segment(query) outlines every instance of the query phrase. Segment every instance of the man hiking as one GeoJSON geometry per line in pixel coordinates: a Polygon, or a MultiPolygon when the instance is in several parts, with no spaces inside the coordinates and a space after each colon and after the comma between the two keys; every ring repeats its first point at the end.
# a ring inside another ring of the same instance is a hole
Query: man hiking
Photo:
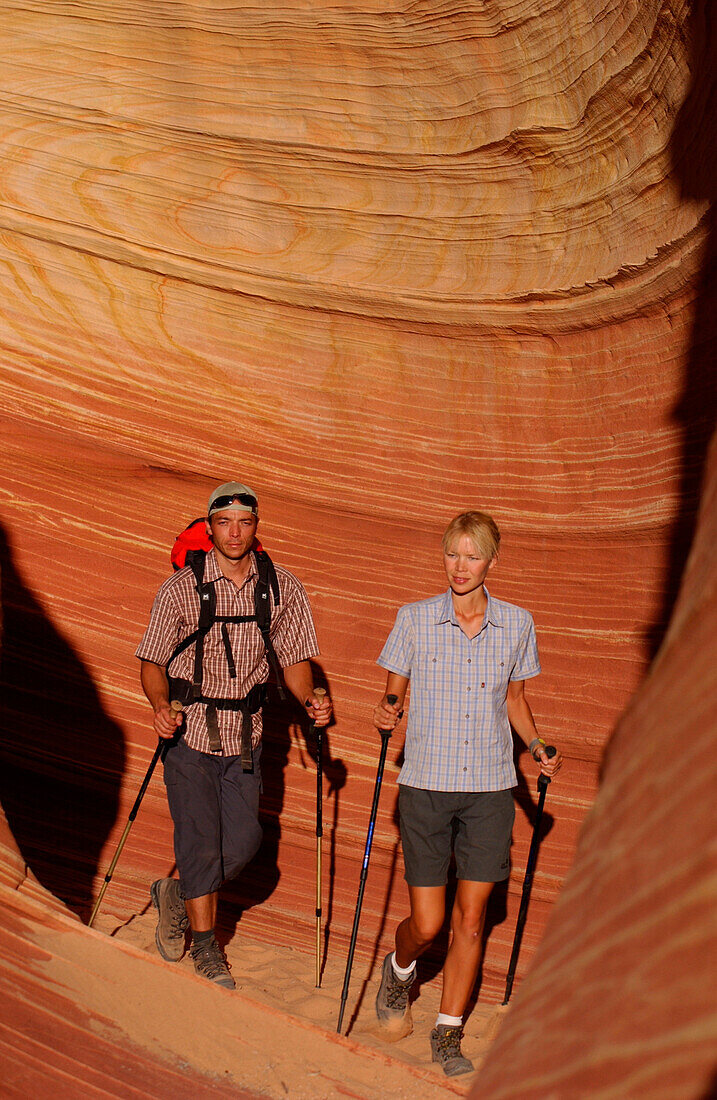
{"type": "Polygon", "coordinates": [[[197,973],[228,989],[236,986],[215,935],[218,895],[221,883],[238,875],[258,850],[263,833],[258,820],[262,726],[261,709],[271,665],[283,668],[283,681],[318,726],[328,725],[332,703],[315,695],[310,659],[319,653],[309,602],[302,584],[289,571],[273,564],[255,542],[258,520],[257,494],[239,482],[218,485],[209,498],[205,528],[212,547],[163,583],[154,600],[149,624],[135,655],[141,660],[141,685],[154,711],[154,728],[159,737],[172,742],[164,757],[164,775],[174,832],[175,855],[179,878],[161,878],[151,885],[151,899],[158,912],[156,943],[161,956],[175,962],[183,957],[187,925],[191,928],[191,955],[197,973]],[[177,715],[169,704],[177,698],[184,706],[177,715]]]}
{"type": "Polygon", "coordinates": [[[544,775],[554,777],[563,763],[560,754],[548,759],[524,691],[524,682],[540,672],[533,621],[528,611],[490,596],[483,582],[498,560],[500,533],[491,516],[473,510],[455,517],[444,533],[442,547],[449,589],[441,595],[402,607],[377,663],[388,670],[386,693],[373,714],[377,729],[393,729],[400,719],[409,682],[411,687],[403,767],[399,775],[399,818],[411,912],[395,930],[395,951],[385,957],[376,1003],[378,1022],[395,1038],[411,1032],[409,992],[416,973],[416,961],[438,934],[444,922],[447,876],[452,849],[455,857],[457,885],[451,916],[451,935],[444,966],[440,1010],[430,1038],[432,1057],[449,1077],[472,1071],[473,1065],[462,1053],[463,1016],[479,970],[486,908],[494,883],[508,878],[510,841],[515,812],[511,789],[516,785],[511,728],[524,740],[544,775]]]}

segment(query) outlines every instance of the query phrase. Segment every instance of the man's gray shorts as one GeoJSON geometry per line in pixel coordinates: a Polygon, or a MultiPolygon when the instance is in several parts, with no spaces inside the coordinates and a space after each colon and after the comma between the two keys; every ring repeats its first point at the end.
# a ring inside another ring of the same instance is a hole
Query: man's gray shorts
{"type": "Polygon", "coordinates": [[[509,855],[515,808],[511,789],[492,792],[467,793],[426,790],[400,784],[399,789],[400,828],[405,868],[405,878],[409,885],[417,887],[446,885],[452,846],[455,854],[457,878],[464,880],[482,882],[499,882],[509,877],[509,855]]]}
{"type": "Polygon", "coordinates": [[[224,881],[237,876],[259,849],[263,833],[258,817],[261,782],[260,765],[261,743],[253,751],[254,773],[243,773],[240,756],[217,756],[200,752],[188,747],[181,739],[167,751],[164,763],[164,775],[170,812],[174,823],[174,848],[182,893],[188,899],[199,897],[218,890],[224,881]]]}

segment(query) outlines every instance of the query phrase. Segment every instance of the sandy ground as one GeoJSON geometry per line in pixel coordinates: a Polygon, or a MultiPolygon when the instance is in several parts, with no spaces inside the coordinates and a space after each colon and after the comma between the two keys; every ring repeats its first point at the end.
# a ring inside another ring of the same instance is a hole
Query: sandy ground
{"type": "MultiPolygon", "coordinates": [[[[253,1071],[249,1078],[234,1064],[225,1069],[229,1077],[272,1097],[315,1100],[342,1095],[370,1098],[386,1095],[426,1099],[448,1095],[467,1095],[476,1074],[449,1079],[431,1061],[428,1035],[435,1021],[440,993],[440,978],[421,984],[412,1008],[414,1026],[412,1034],[390,1044],[376,1030],[372,1011],[381,959],[369,976],[366,960],[355,958],[342,1031],[348,1039],[339,1039],[336,1030],[346,958],[327,958],[320,988],[315,988],[315,955],[293,948],[279,947],[250,938],[239,929],[225,949],[238,989],[232,994],[196,977],[188,954],[176,965],[159,959],[154,940],[156,913],[150,908],[118,926],[110,916],[99,916],[95,928],[118,943],[145,954],[175,979],[177,998],[194,998],[198,986],[202,986],[202,1000],[209,996],[229,1010],[233,1001],[264,1006],[271,1014],[285,1014],[288,1027],[282,1028],[281,1059],[283,1067],[278,1079],[273,1069],[263,1074],[253,1071]],[[340,1086],[327,1080],[323,1072],[315,1069],[314,1058],[322,1059],[322,1042],[337,1043],[339,1073],[345,1050],[345,1077],[340,1086]]],[[[496,1012],[492,1006],[476,1006],[467,1021],[463,1050],[478,1068],[495,1030],[496,1012]]],[[[257,1026],[266,1026],[266,1017],[257,1018],[257,1026]]],[[[197,1018],[194,1029],[201,1029],[201,1020],[197,1018]]]]}

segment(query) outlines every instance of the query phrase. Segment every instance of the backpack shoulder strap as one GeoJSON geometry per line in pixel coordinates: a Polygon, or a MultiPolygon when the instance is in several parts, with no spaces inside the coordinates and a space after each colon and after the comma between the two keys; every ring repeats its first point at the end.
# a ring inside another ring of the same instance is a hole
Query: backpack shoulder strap
{"type": "Polygon", "coordinates": [[[277,575],[273,562],[265,550],[254,551],[257,562],[258,578],[255,590],[255,608],[257,616],[257,621],[262,632],[269,626],[271,619],[271,607],[270,592],[273,597],[274,606],[278,607],[280,603],[280,593],[277,575]]]}
{"type": "Polygon", "coordinates": [[[195,579],[197,592],[199,596],[200,608],[197,630],[192,686],[193,698],[198,699],[201,695],[202,689],[204,640],[215,620],[216,610],[216,594],[213,581],[204,582],[204,570],[206,555],[206,551],[197,549],[188,551],[186,558],[186,564],[190,566],[195,579]]]}
{"type": "Polygon", "coordinates": [[[280,605],[280,591],[275,567],[267,552],[263,550],[256,550],[255,555],[257,563],[258,575],[254,596],[257,624],[261,632],[270,666],[275,675],[279,694],[282,700],[286,698],[282,683],[281,670],[270,634],[272,607],[271,596],[275,607],[280,605]]]}

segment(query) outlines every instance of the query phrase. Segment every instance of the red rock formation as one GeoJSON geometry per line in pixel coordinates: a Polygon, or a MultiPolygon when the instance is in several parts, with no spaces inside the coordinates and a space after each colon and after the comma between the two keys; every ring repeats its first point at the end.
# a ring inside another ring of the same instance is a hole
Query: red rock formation
{"type": "MultiPolygon", "coordinates": [[[[717,622],[715,543],[717,536],[717,453],[713,436],[696,538],[683,577],[679,553],[673,549],[671,584],[681,581],[680,595],[664,643],[646,679],[620,721],[607,749],[598,797],[583,830],[574,863],[532,969],[476,1082],[474,1095],[496,1099],[536,1094],[557,1096],[712,1097],[716,1085],[715,954],[717,947],[714,917],[717,855],[712,791],[716,776],[714,749],[716,730],[714,639],[717,622]]],[[[702,4],[696,4],[690,21],[691,83],[671,139],[675,168],[685,196],[715,200],[713,133],[717,122],[715,86],[717,36],[702,4]]],[[[696,285],[694,324],[686,354],[685,382],[675,412],[685,431],[682,521],[691,531],[690,462],[699,455],[704,437],[690,419],[698,409],[708,429],[714,418],[716,285],[714,218],[709,217],[703,249],[703,272],[696,285]]]]}
{"type": "Polygon", "coordinates": [[[715,1066],[715,899],[717,860],[713,791],[717,775],[714,749],[717,726],[714,649],[717,620],[717,568],[713,551],[717,534],[717,454],[714,449],[698,537],[669,634],[649,676],[622,719],[609,745],[600,791],[583,830],[574,867],[567,880],[536,959],[475,1085],[475,1097],[518,1098],[539,1093],[551,1096],[633,1096],[701,1098],[713,1095],[715,1066]]]}
{"type": "MultiPolygon", "coordinates": [[[[237,474],[260,492],[265,543],[307,585],[316,611],[327,681],[337,705],[330,752],[345,762],[349,780],[339,793],[330,899],[331,951],[343,949],[351,920],[378,746],[368,718],[382,679],[373,663],[398,606],[442,587],[437,545],[446,520],[466,505],[486,507],[503,526],[505,549],[493,590],[535,613],[544,673],[530,688],[538,721],[569,759],[548,800],[554,823],[541,852],[519,973],[533,952],[572,859],[578,828],[595,792],[603,746],[641,679],[668,618],[694,518],[710,409],[699,396],[714,329],[699,305],[708,228],[696,122],[677,127],[689,89],[689,7],[665,2],[498,6],[484,3],[341,6],[156,5],[59,7],[3,3],[2,190],[0,194],[1,415],[7,462],[2,481],[4,645],[0,735],[5,781],[0,796],[23,857],[43,884],[85,917],[152,752],[152,737],[132,655],[178,528],[201,511],[211,484],[237,474]]],[[[313,770],[293,733],[293,715],[272,712],[267,787],[268,854],[275,850],[281,878],[265,862],[244,888],[245,899],[267,901],[245,915],[246,926],[274,939],[313,944],[313,770]]],[[[149,880],[172,865],[170,831],[160,782],[151,788],[105,904],[119,920],[144,907],[149,880]]],[[[404,902],[394,863],[393,790],[387,781],[375,840],[359,953],[384,945],[404,902]]],[[[529,835],[528,817],[519,812],[506,920],[498,903],[486,954],[483,994],[495,997],[505,973],[529,835]]],[[[386,777],[395,778],[396,742],[386,777]]]]}

